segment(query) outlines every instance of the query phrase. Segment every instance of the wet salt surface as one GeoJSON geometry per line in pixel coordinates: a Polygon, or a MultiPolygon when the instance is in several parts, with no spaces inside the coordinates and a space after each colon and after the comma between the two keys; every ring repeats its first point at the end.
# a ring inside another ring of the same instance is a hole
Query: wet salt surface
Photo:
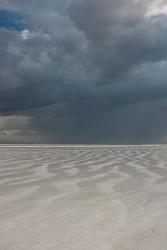
{"type": "Polygon", "coordinates": [[[50,249],[63,250],[133,250],[144,249],[167,250],[167,145],[118,146],[92,147],[76,146],[66,147],[52,146],[18,147],[1,145],[0,150],[0,250],[12,250],[16,249],[23,250],[46,250],[50,249]]]}

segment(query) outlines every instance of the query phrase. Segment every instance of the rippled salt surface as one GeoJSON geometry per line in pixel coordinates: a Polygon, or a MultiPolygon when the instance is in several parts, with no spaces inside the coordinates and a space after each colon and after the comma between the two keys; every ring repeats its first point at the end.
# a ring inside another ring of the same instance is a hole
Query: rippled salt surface
{"type": "Polygon", "coordinates": [[[117,146],[94,147],[74,146],[67,147],[61,146],[23,146],[19,147],[0,145],[0,250],[12,250],[16,249],[23,250],[117,250],[167,250],[167,145],[117,146]]]}

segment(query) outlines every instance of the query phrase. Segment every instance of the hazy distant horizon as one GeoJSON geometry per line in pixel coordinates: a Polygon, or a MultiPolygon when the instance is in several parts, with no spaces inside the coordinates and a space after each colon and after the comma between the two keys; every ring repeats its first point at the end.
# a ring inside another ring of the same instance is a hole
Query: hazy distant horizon
{"type": "Polygon", "coordinates": [[[132,146],[167,146],[167,144],[163,143],[165,144],[59,144],[49,143],[51,144],[44,143],[40,144],[30,143],[16,143],[18,144],[11,143],[1,144],[0,142],[0,147],[10,146],[13,147],[45,147],[117,147],[130,146],[134,147],[132,146]]]}

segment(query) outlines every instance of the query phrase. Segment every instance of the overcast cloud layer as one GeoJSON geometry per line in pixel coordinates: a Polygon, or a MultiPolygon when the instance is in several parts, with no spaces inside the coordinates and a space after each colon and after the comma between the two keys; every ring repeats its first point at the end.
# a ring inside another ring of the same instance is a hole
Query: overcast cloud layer
{"type": "Polygon", "coordinates": [[[0,0],[0,7],[0,137],[0,143],[98,143],[130,144],[147,143],[167,143],[167,6],[166,1],[160,0],[37,0],[0,0]]]}

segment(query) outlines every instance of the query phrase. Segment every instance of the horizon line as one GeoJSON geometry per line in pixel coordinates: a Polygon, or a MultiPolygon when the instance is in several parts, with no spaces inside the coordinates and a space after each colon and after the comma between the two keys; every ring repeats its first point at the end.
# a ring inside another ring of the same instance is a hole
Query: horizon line
{"type": "Polygon", "coordinates": [[[0,147],[112,147],[129,146],[163,146],[167,145],[166,143],[158,144],[51,144],[53,143],[48,144],[44,143],[40,144],[22,143],[14,144],[16,143],[8,143],[2,144],[0,142],[0,147]]]}

